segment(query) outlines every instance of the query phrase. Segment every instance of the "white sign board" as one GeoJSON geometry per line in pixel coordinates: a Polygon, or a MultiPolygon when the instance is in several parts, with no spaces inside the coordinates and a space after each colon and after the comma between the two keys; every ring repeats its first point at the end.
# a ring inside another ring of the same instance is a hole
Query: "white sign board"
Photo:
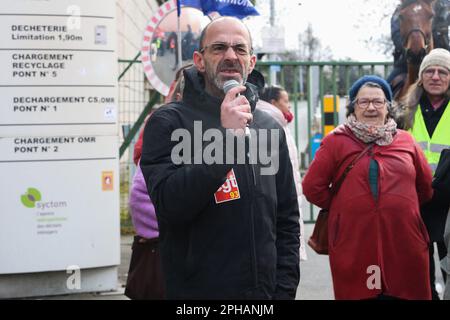
{"type": "Polygon", "coordinates": [[[120,259],[118,124],[117,113],[117,74],[115,2],[107,0],[1,0],[0,5],[0,71],[0,177],[0,200],[3,207],[0,211],[0,274],[8,274],[64,270],[71,265],[88,268],[119,265],[120,259]]]}
{"type": "Polygon", "coordinates": [[[97,134],[106,135],[116,134],[118,126],[117,98],[114,91],[118,88],[98,87],[86,87],[81,90],[70,89],[63,87],[51,87],[51,93],[41,87],[27,87],[25,91],[21,86],[5,88],[0,88],[2,105],[0,109],[0,136],[23,135],[32,134],[49,135],[62,132],[66,134],[97,134]]]}
{"type": "Polygon", "coordinates": [[[108,0],[96,1],[79,0],[77,1],[61,0],[33,1],[1,0],[0,5],[1,18],[0,23],[0,67],[0,97],[2,104],[0,110],[0,136],[16,134],[52,134],[61,132],[77,134],[99,134],[114,135],[117,131],[117,60],[116,51],[115,4],[108,0]],[[23,126],[31,126],[24,131],[23,126]]]}
{"type": "Polygon", "coordinates": [[[116,136],[62,136],[46,137],[28,136],[0,139],[0,177],[0,184],[2,208],[0,215],[0,274],[64,270],[70,265],[76,265],[82,268],[88,268],[119,264],[120,229],[118,216],[119,198],[117,194],[119,189],[118,140],[116,136]]]}
{"type": "Polygon", "coordinates": [[[278,26],[266,26],[262,28],[261,37],[262,35],[262,45],[261,52],[268,53],[281,53],[285,52],[285,40],[284,27],[278,26]]]}

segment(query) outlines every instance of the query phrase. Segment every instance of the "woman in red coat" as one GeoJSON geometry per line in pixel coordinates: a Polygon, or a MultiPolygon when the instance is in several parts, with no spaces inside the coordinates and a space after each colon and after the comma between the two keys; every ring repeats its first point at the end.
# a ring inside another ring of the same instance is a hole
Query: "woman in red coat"
{"type": "Polygon", "coordinates": [[[391,90],[386,81],[376,76],[364,76],[355,82],[350,89],[346,123],[338,127],[324,139],[302,183],[305,197],[312,203],[324,209],[329,209],[329,253],[335,299],[382,299],[386,298],[413,299],[430,299],[428,248],[429,237],[419,212],[419,205],[431,199],[433,192],[431,186],[432,174],[423,153],[410,134],[396,128],[396,124],[389,113],[389,107],[392,100],[391,90]],[[365,149],[368,144],[372,144],[372,148],[356,163],[343,182],[337,194],[331,196],[330,185],[337,181],[347,166],[365,149]]]}

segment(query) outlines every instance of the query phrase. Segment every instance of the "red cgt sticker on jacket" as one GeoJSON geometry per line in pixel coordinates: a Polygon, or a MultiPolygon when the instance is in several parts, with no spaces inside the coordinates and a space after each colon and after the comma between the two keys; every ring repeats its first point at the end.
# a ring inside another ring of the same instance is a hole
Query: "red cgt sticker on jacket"
{"type": "Polygon", "coordinates": [[[224,184],[216,191],[214,195],[215,201],[217,204],[229,201],[240,199],[240,194],[236,178],[233,169],[232,169],[227,173],[227,178],[224,184]]]}

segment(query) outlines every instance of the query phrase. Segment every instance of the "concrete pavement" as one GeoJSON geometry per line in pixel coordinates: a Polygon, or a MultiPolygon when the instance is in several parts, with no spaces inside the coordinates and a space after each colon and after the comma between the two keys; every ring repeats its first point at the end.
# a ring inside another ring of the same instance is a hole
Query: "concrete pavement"
{"type": "MultiPolygon", "coordinates": [[[[297,290],[296,300],[334,300],[330,267],[329,266],[329,260],[328,256],[316,254],[307,244],[306,247],[308,260],[304,261],[301,261],[300,266],[301,274],[301,278],[299,286],[297,290]]],[[[314,224],[305,224],[305,239],[309,238],[314,228],[314,224]]]]}
{"type": "MultiPolygon", "coordinates": [[[[301,277],[300,284],[297,290],[296,300],[334,300],[331,275],[328,256],[318,255],[307,246],[308,261],[301,261],[301,277]]],[[[121,241],[121,265],[119,266],[118,287],[117,291],[111,292],[79,294],[39,298],[37,299],[60,300],[129,300],[124,294],[124,288],[126,281],[131,254],[132,236],[122,236],[121,241]]],[[[308,239],[313,230],[314,224],[305,224],[305,238],[308,239]]],[[[436,273],[436,278],[439,284],[443,287],[443,280],[439,269],[436,273]]],[[[435,265],[439,265],[437,259],[435,265]]]]}
{"type": "MultiPolygon", "coordinates": [[[[305,300],[319,300],[334,299],[331,282],[331,276],[328,261],[328,256],[320,256],[311,251],[309,247],[307,248],[308,260],[301,262],[301,279],[299,287],[297,291],[296,299],[305,300]]],[[[122,236],[121,241],[121,265],[119,266],[118,285],[118,290],[113,292],[89,293],[37,298],[37,299],[56,300],[128,300],[124,293],[124,288],[126,281],[131,254],[132,236],[122,236]]],[[[313,230],[313,224],[306,224],[304,229],[307,239],[313,230]]]]}

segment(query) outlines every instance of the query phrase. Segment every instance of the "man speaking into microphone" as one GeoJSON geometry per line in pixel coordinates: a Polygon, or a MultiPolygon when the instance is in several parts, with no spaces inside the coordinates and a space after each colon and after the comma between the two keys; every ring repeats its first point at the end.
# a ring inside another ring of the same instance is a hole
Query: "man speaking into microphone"
{"type": "Polygon", "coordinates": [[[252,106],[256,101],[255,97],[256,87],[247,81],[255,66],[256,57],[253,53],[251,37],[247,28],[239,19],[223,17],[209,23],[202,32],[200,39],[200,50],[193,54],[194,66],[184,71],[185,84],[182,101],[171,103],[155,112],[148,122],[144,134],[142,158],[140,163],[150,196],[155,206],[159,227],[160,248],[163,273],[165,277],[167,299],[294,299],[299,281],[299,214],[292,170],[283,129],[267,114],[258,110],[252,112],[252,106]],[[271,157],[276,157],[279,165],[272,173],[267,174],[267,163],[258,158],[255,163],[241,163],[234,144],[228,141],[243,139],[247,124],[258,142],[255,146],[259,154],[270,149],[271,157]],[[223,154],[223,159],[212,163],[203,159],[199,162],[197,157],[213,146],[222,145],[223,149],[215,149],[217,154],[223,154]],[[191,147],[182,149],[182,162],[173,158],[181,139],[191,147]],[[231,79],[239,83],[230,89],[223,85],[231,79]],[[277,138],[273,139],[262,139],[263,135],[277,138]],[[198,129],[203,138],[198,142],[198,129]]]}

